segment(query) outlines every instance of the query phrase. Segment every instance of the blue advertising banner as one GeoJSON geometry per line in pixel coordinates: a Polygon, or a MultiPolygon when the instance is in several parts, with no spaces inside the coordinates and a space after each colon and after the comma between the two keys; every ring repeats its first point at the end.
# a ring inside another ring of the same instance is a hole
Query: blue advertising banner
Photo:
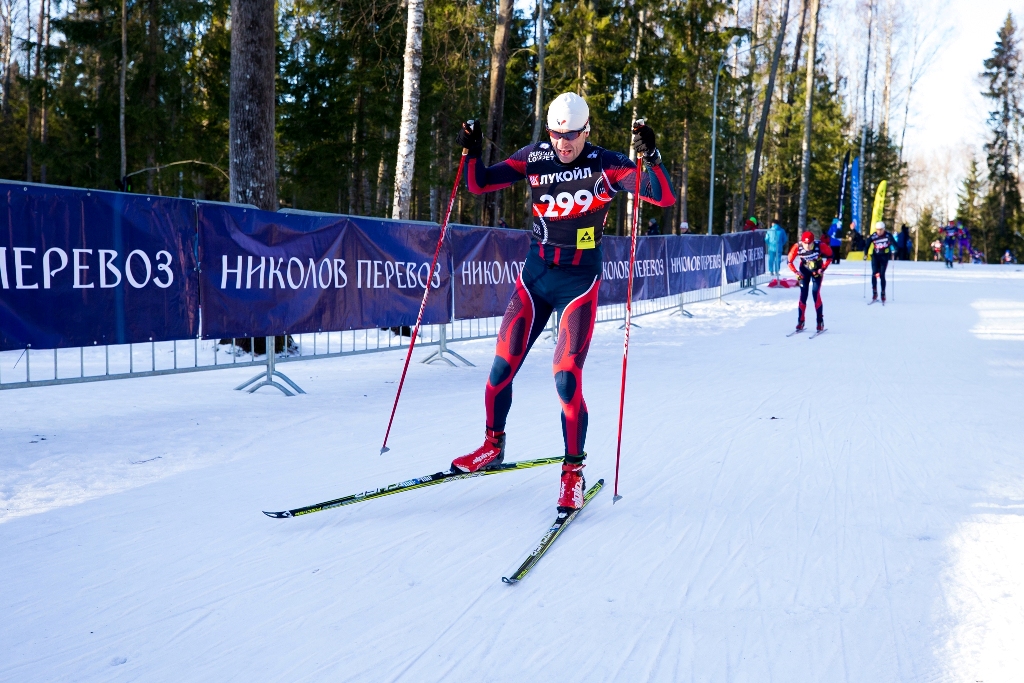
{"type": "MultiPolygon", "coordinates": [[[[434,273],[429,270],[440,229],[438,225],[296,211],[265,212],[244,206],[6,182],[0,184],[0,350],[134,343],[195,337],[216,338],[405,326],[414,323],[425,286],[433,289],[423,318],[426,324],[502,315],[525,263],[531,239],[529,232],[455,225],[449,230],[434,273]]],[[[725,236],[659,236],[638,238],[634,272],[634,301],[719,285],[723,266],[731,283],[764,273],[764,233],[759,231],[725,236]]],[[[630,238],[605,236],[600,303],[624,303],[627,290],[630,238]]]]}
{"type": "Polygon", "coordinates": [[[0,187],[0,350],[27,348],[52,348],[145,342],[195,337],[198,331],[198,275],[195,254],[195,202],[180,199],[1,182],[0,187]]]}
{"type": "MultiPolygon", "coordinates": [[[[667,260],[666,237],[638,237],[634,266],[633,301],[668,296],[668,284],[666,266],[667,260]]],[[[627,296],[631,238],[625,237],[604,236],[601,243],[603,250],[603,261],[602,280],[599,292],[599,305],[625,303],[627,296]]]]}
{"type": "Polygon", "coordinates": [[[667,244],[669,267],[669,281],[670,291],[674,294],[719,286],[721,282],[722,254],[722,236],[683,235],[669,240],[667,244]]]}
{"type": "Polygon", "coordinates": [[[454,287],[454,309],[455,319],[468,319],[503,315],[514,290],[530,247],[530,233],[526,231],[454,225],[449,228],[447,238],[450,242],[453,261],[454,287]]]}
{"type": "Polygon", "coordinates": [[[245,207],[200,205],[198,215],[202,269],[203,336],[207,338],[240,337],[408,325],[414,324],[423,292],[429,281],[432,291],[422,321],[428,324],[450,320],[451,289],[450,255],[444,246],[433,274],[429,270],[440,229],[437,225],[332,215],[265,212],[245,207]]]}
{"type": "Polygon", "coordinates": [[[724,235],[724,258],[727,283],[733,283],[765,273],[765,246],[764,231],[752,231],[742,233],[728,234],[724,235]]]}

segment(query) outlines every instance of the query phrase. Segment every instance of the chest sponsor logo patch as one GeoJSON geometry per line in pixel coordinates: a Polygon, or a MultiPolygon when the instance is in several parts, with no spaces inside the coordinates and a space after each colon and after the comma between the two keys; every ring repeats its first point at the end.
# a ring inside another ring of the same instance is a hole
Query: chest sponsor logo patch
{"type": "Polygon", "coordinates": [[[594,227],[578,228],[577,230],[576,249],[591,249],[595,248],[594,227]]]}
{"type": "Polygon", "coordinates": [[[539,180],[540,176],[537,174],[530,174],[528,177],[531,186],[535,187],[539,186],[540,182],[539,180]]]}

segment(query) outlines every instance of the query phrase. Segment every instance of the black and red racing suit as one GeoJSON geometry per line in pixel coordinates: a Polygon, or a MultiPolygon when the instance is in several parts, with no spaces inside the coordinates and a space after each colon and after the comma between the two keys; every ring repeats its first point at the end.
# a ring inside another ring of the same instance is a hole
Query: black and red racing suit
{"type": "MultiPolygon", "coordinates": [[[[614,196],[619,192],[636,192],[636,166],[627,156],[587,143],[573,163],[562,164],[548,141],[530,144],[494,166],[485,167],[479,157],[468,158],[467,188],[475,195],[500,190],[527,179],[532,189],[532,241],[526,263],[501,323],[492,367],[485,391],[487,428],[503,433],[511,405],[513,379],[554,309],[561,312],[553,365],[556,387],[562,407],[562,422],[566,461],[583,462],[588,415],[582,391],[582,370],[592,337],[597,310],[602,261],[601,243],[605,221],[614,196]]],[[[639,194],[644,201],[664,208],[675,202],[672,186],[661,164],[646,167],[639,194]]]]}
{"type": "Polygon", "coordinates": [[[832,261],[833,252],[825,237],[808,247],[802,241],[794,244],[791,249],[788,256],[789,268],[799,276],[801,289],[800,300],[798,306],[798,326],[803,327],[805,320],[806,303],[808,296],[808,289],[810,288],[816,311],[816,321],[820,327],[823,323],[823,304],[820,294],[820,290],[823,274],[832,261]],[[799,268],[794,264],[799,260],[799,268]]]}

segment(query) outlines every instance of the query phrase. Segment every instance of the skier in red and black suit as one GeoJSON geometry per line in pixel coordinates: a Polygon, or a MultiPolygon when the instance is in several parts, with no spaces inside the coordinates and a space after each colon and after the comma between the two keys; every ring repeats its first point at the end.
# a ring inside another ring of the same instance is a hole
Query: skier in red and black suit
{"type": "Polygon", "coordinates": [[[796,330],[804,330],[806,304],[809,288],[813,297],[816,311],[817,331],[821,332],[824,328],[823,315],[823,308],[820,291],[823,274],[831,262],[833,253],[827,239],[820,241],[816,241],[812,232],[804,231],[799,242],[793,245],[788,256],[789,267],[797,276],[801,289],[796,330]],[[796,259],[800,259],[799,268],[795,265],[796,259]]]}
{"type": "MultiPolygon", "coordinates": [[[[499,190],[526,179],[532,188],[532,240],[528,257],[499,329],[495,356],[485,391],[486,423],[485,440],[481,447],[452,461],[452,471],[472,472],[501,464],[504,456],[506,419],[512,403],[512,382],[528,352],[540,334],[553,310],[561,311],[553,368],[557,393],[561,401],[565,459],[562,470],[558,504],[560,516],[582,506],[585,483],[582,475],[588,415],[582,391],[582,370],[591,341],[597,311],[602,262],[601,242],[605,220],[616,192],[635,192],[636,166],[627,156],[590,144],[589,105],[575,93],[562,94],[550,103],[547,115],[548,140],[530,144],[494,166],[484,167],[480,159],[482,137],[478,122],[463,123],[457,142],[468,151],[468,189],[476,194],[499,190]]],[[[646,162],[639,195],[645,201],[665,208],[676,201],[651,129],[639,120],[634,129],[633,146],[646,162]]]]}

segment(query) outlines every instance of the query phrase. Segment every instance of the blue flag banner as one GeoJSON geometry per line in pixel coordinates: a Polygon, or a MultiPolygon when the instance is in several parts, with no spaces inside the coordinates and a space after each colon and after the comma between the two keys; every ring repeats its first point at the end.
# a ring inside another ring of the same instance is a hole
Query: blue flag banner
{"type": "Polygon", "coordinates": [[[854,224],[854,229],[863,234],[862,221],[862,188],[861,159],[858,157],[852,161],[851,180],[851,204],[852,220],[854,224]]]}
{"type": "Polygon", "coordinates": [[[669,240],[667,246],[670,292],[674,294],[718,286],[721,282],[722,256],[722,236],[683,235],[669,240]]]}
{"type": "Polygon", "coordinates": [[[196,259],[195,201],[4,182],[0,184],[0,350],[121,344],[195,337],[198,330],[199,286],[196,259]]]}
{"type": "MultiPolygon", "coordinates": [[[[634,264],[633,301],[668,296],[666,237],[638,237],[634,264]]],[[[602,280],[599,292],[599,305],[625,303],[627,296],[631,238],[625,237],[606,236],[602,239],[603,257],[602,280]]]]}
{"type": "Polygon", "coordinates": [[[765,244],[764,231],[752,231],[743,233],[727,234],[723,236],[724,244],[724,260],[726,272],[726,282],[733,283],[752,278],[765,273],[765,244]]]}
{"type": "Polygon", "coordinates": [[[429,270],[440,229],[438,225],[332,215],[266,212],[237,206],[202,205],[198,211],[202,256],[203,336],[207,338],[242,337],[408,325],[414,324],[426,283],[437,292],[429,298],[422,322],[429,324],[449,321],[451,314],[450,254],[443,248],[434,273],[429,270]]]}
{"type": "Polygon", "coordinates": [[[514,290],[530,247],[530,234],[526,231],[454,225],[448,229],[447,238],[450,242],[453,261],[454,289],[454,319],[468,319],[503,315],[514,290]]]}

